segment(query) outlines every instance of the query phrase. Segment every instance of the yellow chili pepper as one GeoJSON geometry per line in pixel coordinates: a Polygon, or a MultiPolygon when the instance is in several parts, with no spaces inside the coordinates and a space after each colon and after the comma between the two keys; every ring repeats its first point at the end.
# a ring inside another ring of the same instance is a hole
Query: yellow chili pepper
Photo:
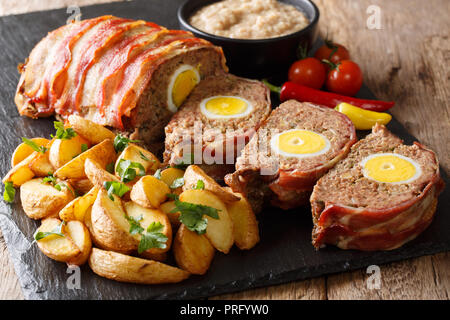
{"type": "Polygon", "coordinates": [[[341,103],[336,106],[336,110],[344,114],[352,121],[354,125],[357,130],[369,130],[377,123],[385,125],[385,124],[389,123],[392,118],[391,114],[378,112],[363,109],[352,105],[347,103],[341,103]]]}

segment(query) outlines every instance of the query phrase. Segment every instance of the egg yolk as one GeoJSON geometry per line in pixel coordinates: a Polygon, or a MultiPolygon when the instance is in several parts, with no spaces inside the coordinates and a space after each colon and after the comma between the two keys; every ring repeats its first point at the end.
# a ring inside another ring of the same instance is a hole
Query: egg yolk
{"type": "Polygon", "coordinates": [[[390,183],[402,183],[414,180],[420,173],[420,168],[418,164],[410,158],[394,154],[380,154],[376,155],[370,156],[363,162],[363,168],[365,176],[379,182],[390,183]]]}
{"type": "Polygon", "coordinates": [[[234,97],[216,97],[209,100],[205,103],[205,109],[209,112],[216,115],[228,116],[240,114],[244,113],[248,107],[248,103],[241,99],[234,97]]]}
{"type": "Polygon", "coordinates": [[[286,131],[280,134],[275,137],[275,141],[274,148],[282,153],[292,155],[314,155],[323,153],[329,147],[329,143],[327,139],[323,136],[312,131],[296,129],[286,131]]]}
{"type": "Polygon", "coordinates": [[[192,70],[187,70],[180,73],[175,80],[172,90],[172,100],[176,107],[179,107],[184,101],[199,81],[196,73],[192,70]]]}

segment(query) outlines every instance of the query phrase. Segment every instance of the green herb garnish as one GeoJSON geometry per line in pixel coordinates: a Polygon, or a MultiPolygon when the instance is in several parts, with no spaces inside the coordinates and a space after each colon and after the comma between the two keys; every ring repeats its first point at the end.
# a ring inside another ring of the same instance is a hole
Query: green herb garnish
{"type": "Polygon", "coordinates": [[[161,178],[161,169],[157,169],[153,176],[158,179],[160,180],[161,178]]]}
{"type": "Polygon", "coordinates": [[[194,188],[194,189],[199,190],[203,190],[205,187],[204,181],[202,180],[197,180],[197,183],[195,187],[194,188]]]}
{"type": "Polygon", "coordinates": [[[54,121],[54,128],[56,129],[56,133],[55,135],[51,135],[52,138],[63,139],[70,139],[76,136],[78,134],[71,128],[66,128],[65,130],[63,123],[58,121],[54,121]]]}
{"type": "Polygon", "coordinates": [[[64,237],[64,235],[62,232],[62,226],[64,225],[64,221],[62,221],[61,224],[60,224],[51,231],[49,232],[45,232],[37,231],[34,236],[34,239],[37,241],[42,239],[48,236],[52,235],[56,235],[62,237],[64,237]]]}
{"type": "Polygon", "coordinates": [[[196,232],[199,234],[205,234],[208,220],[202,216],[206,215],[215,219],[219,219],[218,210],[214,208],[208,206],[180,201],[176,194],[167,194],[167,198],[173,199],[176,207],[170,212],[173,213],[180,212],[179,220],[190,230],[196,232]]]}
{"type": "Polygon", "coordinates": [[[170,186],[171,189],[175,189],[180,187],[184,185],[184,178],[182,177],[175,179],[170,186]]]}
{"type": "Polygon", "coordinates": [[[31,140],[24,137],[22,137],[22,141],[27,145],[31,147],[33,150],[44,154],[48,149],[46,147],[42,146],[40,146],[36,143],[31,140]]]}
{"type": "Polygon", "coordinates": [[[109,198],[114,201],[113,193],[114,194],[118,196],[121,197],[127,192],[131,189],[124,184],[119,182],[113,181],[105,181],[103,185],[104,187],[107,191],[109,198]]]}
{"type": "Polygon", "coordinates": [[[116,152],[120,152],[124,150],[128,145],[128,143],[138,143],[142,141],[138,140],[131,140],[119,134],[115,136],[114,143],[114,147],[116,151],[116,152]]]}
{"type": "Polygon", "coordinates": [[[167,247],[166,243],[168,239],[161,231],[165,228],[160,222],[152,222],[148,227],[145,233],[141,233],[141,239],[138,248],[138,252],[139,254],[151,248],[159,248],[164,249],[167,247]]]}
{"type": "Polygon", "coordinates": [[[180,162],[175,164],[176,165],[172,165],[173,168],[175,168],[179,169],[184,170],[190,165],[194,163],[194,154],[192,153],[190,153],[190,162],[184,162],[184,155],[183,157],[183,161],[180,162]]]}
{"type": "Polygon", "coordinates": [[[132,235],[137,234],[141,234],[144,230],[145,229],[141,227],[140,222],[143,218],[142,215],[136,218],[133,218],[135,217],[125,215],[126,218],[130,224],[130,226],[129,233],[132,235]]]}
{"type": "Polygon", "coordinates": [[[137,175],[142,176],[146,175],[145,174],[145,169],[141,163],[135,162],[129,161],[131,160],[120,159],[118,164],[116,168],[116,170],[120,177],[122,182],[128,182],[133,181],[136,177],[137,175]],[[136,169],[138,169],[138,173],[137,171],[136,169]]]}
{"type": "Polygon", "coordinates": [[[61,191],[63,186],[64,187],[66,188],[70,191],[71,191],[74,196],[77,197],[77,196],[76,192],[65,183],[63,182],[58,183],[57,180],[57,178],[53,176],[53,174],[49,172],[47,177],[43,178],[43,183],[48,183],[52,185],[56,190],[61,191]]]}
{"type": "Polygon", "coordinates": [[[139,152],[141,159],[145,160],[146,161],[150,161],[150,159],[144,155],[140,150],[139,152]]]}
{"type": "Polygon", "coordinates": [[[114,162],[110,162],[112,163],[108,163],[106,166],[106,169],[109,173],[114,174],[114,167],[115,163],[114,162]]]}
{"type": "Polygon", "coordinates": [[[81,153],[82,153],[88,150],[88,145],[83,143],[81,146],[81,153]]]}
{"type": "Polygon", "coordinates": [[[5,188],[4,192],[3,197],[6,202],[12,203],[14,200],[16,191],[11,181],[9,181],[5,183],[5,188]]]}

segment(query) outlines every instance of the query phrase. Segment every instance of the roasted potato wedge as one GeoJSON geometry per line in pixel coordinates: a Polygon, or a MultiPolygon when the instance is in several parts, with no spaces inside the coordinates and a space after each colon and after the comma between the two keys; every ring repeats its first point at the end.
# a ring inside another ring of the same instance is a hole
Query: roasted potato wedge
{"type": "Polygon", "coordinates": [[[98,191],[99,190],[96,186],[87,193],[82,196],[76,198],[69,203],[62,209],[60,210],[59,215],[60,219],[64,221],[78,220],[79,221],[84,222],[84,217],[88,208],[92,206],[95,201],[97,197],[98,191]]]}
{"type": "Polygon", "coordinates": [[[116,159],[116,154],[112,140],[107,139],[87,150],[68,162],[57,170],[54,175],[59,178],[64,179],[81,179],[86,178],[84,165],[87,158],[89,158],[99,163],[100,167],[105,167],[109,163],[114,163],[116,159]]]}
{"type": "Polygon", "coordinates": [[[190,274],[186,271],[175,267],[170,266],[160,262],[129,256],[116,252],[106,251],[94,248],[89,259],[89,265],[94,272],[99,275],[116,281],[147,284],[153,284],[174,283],[179,282],[188,278],[190,274]]]}
{"type": "Polygon", "coordinates": [[[202,180],[204,184],[204,189],[212,192],[218,196],[221,200],[228,203],[238,201],[239,197],[235,196],[234,194],[229,192],[220,186],[214,179],[209,176],[199,167],[195,165],[190,165],[186,170],[184,174],[184,182],[183,191],[195,188],[197,185],[198,180],[202,180]]]}
{"type": "Polygon", "coordinates": [[[181,225],[176,234],[173,245],[174,257],[179,267],[193,274],[203,275],[207,272],[214,257],[215,250],[208,239],[204,235],[200,235],[188,229],[185,225],[181,225]]]}
{"type": "Polygon", "coordinates": [[[48,151],[44,154],[37,152],[34,153],[34,157],[30,163],[29,165],[30,169],[34,172],[36,176],[40,177],[44,177],[54,173],[55,169],[49,160],[49,151],[48,151]]]}
{"type": "MultiPolygon", "coordinates": [[[[34,152],[34,151],[31,147],[24,143],[21,143],[15,150],[12,156],[11,161],[11,167],[13,167],[22,161],[34,152]]],[[[42,146],[46,146],[50,141],[50,140],[43,138],[38,137],[36,138],[29,139],[32,141],[36,143],[37,145],[42,146]]]]}
{"type": "Polygon", "coordinates": [[[87,229],[89,230],[91,238],[92,243],[97,247],[102,248],[100,249],[105,249],[97,239],[95,233],[93,229],[92,222],[92,215],[91,217],[92,210],[92,206],[91,206],[86,210],[84,218],[84,223],[87,229]]]}
{"type": "Polygon", "coordinates": [[[128,144],[128,145],[122,152],[118,158],[115,165],[115,169],[116,173],[118,164],[121,159],[128,160],[139,163],[142,165],[147,173],[152,174],[156,171],[160,165],[160,161],[152,153],[147,150],[136,145],[131,143],[128,144]]]}
{"type": "Polygon", "coordinates": [[[19,163],[14,166],[5,176],[2,180],[4,184],[7,182],[12,182],[15,187],[21,186],[26,182],[32,179],[36,174],[30,169],[30,163],[35,159],[35,154],[33,153],[19,163]]]}
{"type": "MultiPolygon", "coordinates": [[[[235,243],[238,248],[242,250],[246,249],[250,249],[256,245],[260,241],[259,233],[258,222],[250,204],[243,194],[233,193],[241,199],[238,201],[226,204],[228,212],[233,223],[234,229],[234,237],[235,243]]],[[[231,188],[225,188],[227,191],[232,192],[231,188]]]]}
{"type": "Polygon", "coordinates": [[[49,160],[53,167],[57,169],[61,167],[68,162],[78,155],[82,153],[82,144],[89,146],[89,142],[85,139],[79,135],[77,135],[69,139],[55,139],[52,144],[49,150],[49,160]]]}
{"type": "Polygon", "coordinates": [[[208,216],[205,216],[208,221],[205,235],[216,249],[224,253],[228,253],[234,242],[233,228],[233,224],[226,207],[219,197],[210,191],[206,190],[196,190],[190,189],[183,192],[179,197],[180,201],[208,206],[218,210],[219,219],[215,219],[208,216]]]}
{"type": "MultiPolygon", "coordinates": [[[[142,219],[140,222],[141,227],[146,230],[150,224],[154,222],[158,222],[162,224],[165,228],[160,232],[168,238],[165,249],[159,248],[152,248],[146,251],[147,253],[154,254],[166,252],[170,249],[172,242],[172,229],[171,224],[168,217],[164,213],[157,209],[150,209],[142,207],[135,203],[130,201],[123,204],[127,215],[136,219],[141,217],[142,219]]],[[[134,234],[133,236],[137,241],[141,240],[141,234],[134,234]]]]}
{"type": "MultiPolygon", "coordinates": [[[[161,171],[161,180],[166,183],[170,188],[176,179],[183,178],[184,176],[184,171],[180,169],[170,167],[161,171]]],[[[172,189],[172,193],[178,194],[179,195],[183,191],[182,188],[183,187],[179,187],[175,189],[172,189]]]]}
{"type": "Polygon", "coordinates": [[[94,186],[92,182],[88,179],[86,178],[82,178],[84,179],[68,179],[69,184],[72,185],[78,194],[82,195],[90,191],[94,186]]]}
{"type": "Polygon", "coordinates": [[[159,209],[168,216],[169,219],[172,225],[172,229],[177,228],[179,227],[181,223],[179,219],[180,213],[181,212],[177,212],[173,213],[171,211],[176,208],[175,203],[174,201],[168,201],[166,202],[161,204],[159,209]]]}
{"type": "MultiPolygon", "coordinates": [[[[54,260],[62,262],[66,262],[78,259],[82,254],[81,250],[77,246],[73,240],[71,239],[66,230],[66,226],[62,225],[61,232],[64,236],[54,235],[49,235],[42,239],[36,241],[39,248],[45,255],[54,260]]],[[[53,232],[60,226],[61,222],[59,219],[53,218],[49,218],[42,220],[41,225],[37,231],[40,232],[53,232]]]]}
{"type": "Polygon", "coordinates": [[[75,198],[72,187],[65,182],[61,182],[61,191],[58,190],[50,184],[44,183],[42,178],[35,178],[24,183],[20,189],[20,195],[23,209],[27,215],[29,217],[33,219],[40,219],[52,216],[57,216],[58,212],[75,198]]]}
{"type": "Polygon", "coordinates": [[[117,177],[110,173],[100,166],[100,164],[94,160],[88,158],[85,162],[85,173],[88,178],[91,182],[93,184],[99,187],[103,187],[104,182],[111,181],[120,182],[120,181],[117,177]]]}
{"type": "Polygon", "coordinates": [[[115,195],[113,195],[114,200],[110,199],[105,189],[101,188],[93,205],[91,215],[92,228],[97,242],[104,248],[119,252],[129,253],[137,249],[139,242],[129,233],[130,225],[126,218],[121,199],[115,195]]]}
{"type": "Polygon", "coordinates": [[[144,207],[149,208],[159,208],[160,204],[167,199],[167,195],[170,191],[169,187],[162,181],[150,175],[142,177],[133,187],[130,194],[131,200],[144,207]]]}
{"type": "Polygon", "coordinates": [[[150,252],[148,251],[149,250],[145,251],[138,255],[142,258],[162,262],[166,261],[168,256],[167,252],[158,253],[154,253],[150,252]]]}
{"type": "Polygon", "coordinates": [[[89,141],[93,145],[97,144],[107,139],[113,141],[115,138],[115,134],[108,129],[94,122],[76,115],[70,115],[68,118],[68,122],[70,126],[80,135],[89,141]]]}
{"type": "Polygon", "coordinates": [[[81,265],[85,263],[88,259],[92,248],[92,244],[90,234],[87,228],[82,222],[73,220],[68,222],[65,227],[65,231],[66,231],[68,235],[81,252],[82,253],[77,256],[68,260],[67,263],[70,265],[81,265]]]}

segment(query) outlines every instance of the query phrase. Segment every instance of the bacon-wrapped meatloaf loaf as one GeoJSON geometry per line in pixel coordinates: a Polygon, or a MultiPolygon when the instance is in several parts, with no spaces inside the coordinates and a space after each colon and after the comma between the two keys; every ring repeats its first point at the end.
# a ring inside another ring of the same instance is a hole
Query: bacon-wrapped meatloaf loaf
{"type": "Polygon", "coordinates": [[[206,77],[227,71],[224,55],[221,49],[202,39],[196,38],[189,32],[167,29],[152,23],[109,16],[102,16],[65,25],[51,32],[36,45],[26,62],[19,67],[21,75],[15,99],[20,114],[35,118],[56,114],[64,118],[71,114],[78,114],[100,124],[112,127],[143,140],[148,144],[163,139],[164,127],[194,87],[206,77]]]}
{"type": "Polygon", "coordinates": [[[376,125],[368,136],[355,144],[347,157],[338,164],[318,181],[311,196],[311,202],[314,225],[313,236],[313,244],[317,249],[325,244],[335,245],[342,249],[377,250],[388,250],[395,249],[419,235],[432,221],[437,203],[437,197],[443,188],[443,182],[440,177],[438,160],[433,152],[416,142],[412,145],[404,145],[401,140],[381,125],[376,125]]]}

